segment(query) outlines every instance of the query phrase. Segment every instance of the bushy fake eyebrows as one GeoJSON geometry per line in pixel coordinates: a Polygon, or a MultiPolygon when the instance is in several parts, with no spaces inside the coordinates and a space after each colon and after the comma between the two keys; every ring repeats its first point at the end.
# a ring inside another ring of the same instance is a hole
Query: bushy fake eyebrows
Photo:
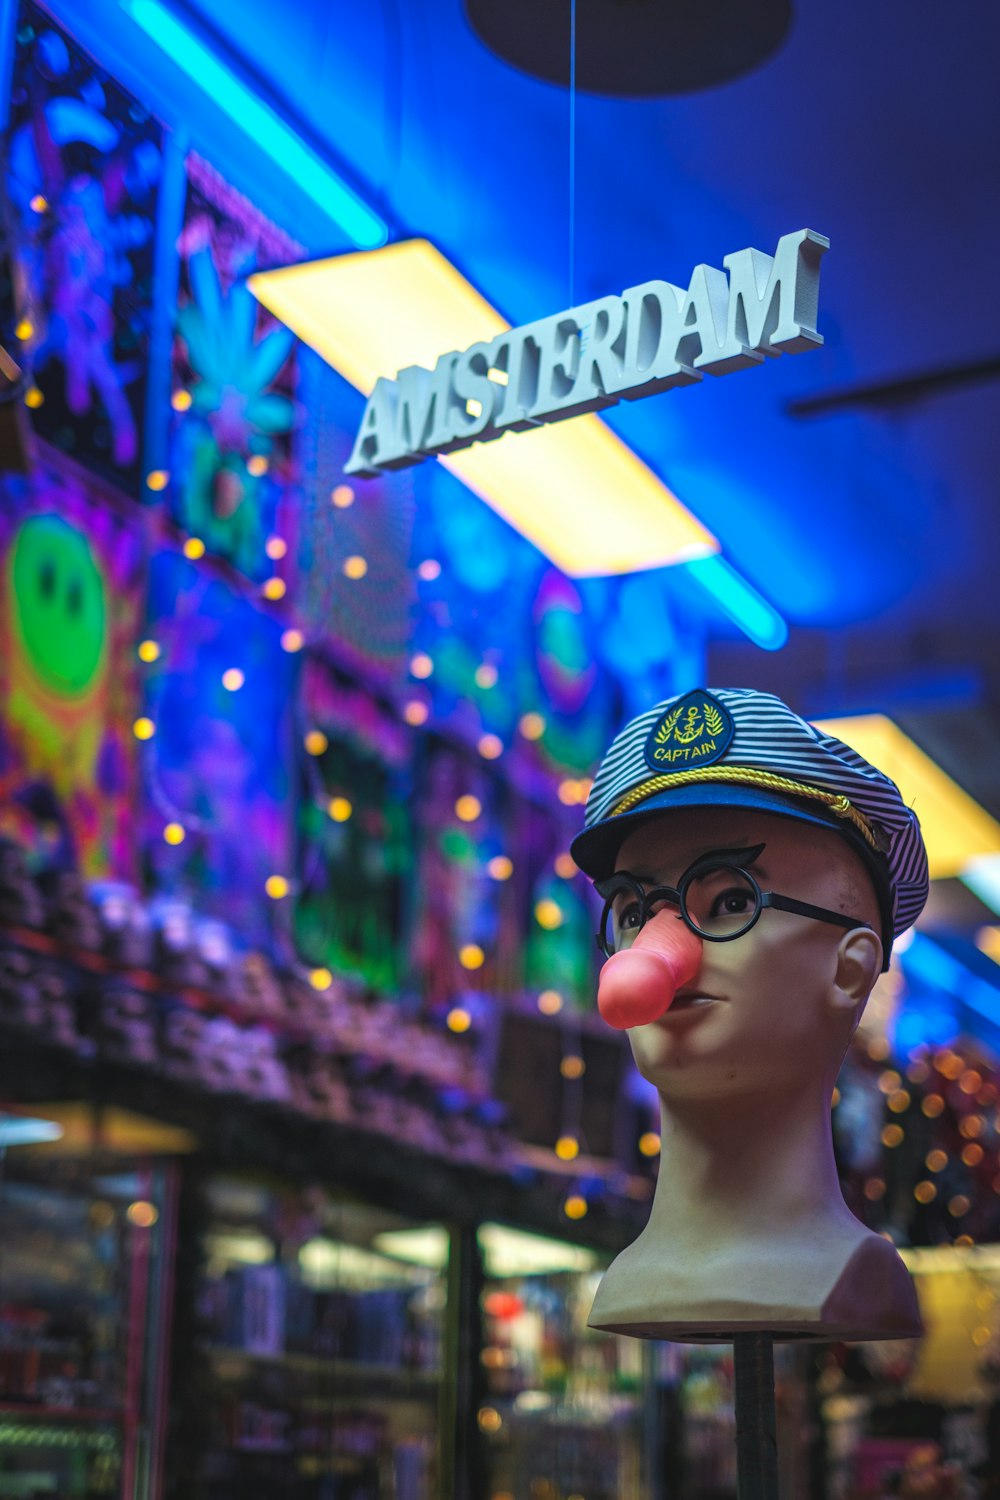
{"type": "MultiPolygon", "coordinates": [[[[764,879],[768,879],[766,870],[760,862],[760,855],[766,847],[764,843],[750,844],[739,840],[731,846],[711,846],[693,857],[678,877],[678,882],[691,870],[700,864],[711,860],[753,870],[764,879]]],[[[649,871],[630,870],[622,873],[628,873],[645,886],[661,883],[661,877],[649,871]]]]}

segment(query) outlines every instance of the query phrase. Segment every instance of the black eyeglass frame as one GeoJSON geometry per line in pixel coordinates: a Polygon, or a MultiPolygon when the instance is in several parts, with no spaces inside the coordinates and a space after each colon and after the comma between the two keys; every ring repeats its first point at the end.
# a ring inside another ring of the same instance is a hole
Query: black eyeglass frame
{"type": "Polygon", "coordinates": [[[616,949],[609,949],[604,937],[614,897],[623,889],[632,889],[639,902],[640,921],[636,932],[641,931],[649,918],[649,909],[655,901],[665,900],[677,906],[687,927],[698,937],[710,942],[728,942],[737,940],[751,930],[765,908],[777,909],[853,930],[860,928],[872,929],[868,922],[772,892],[763,891],[758,881],[746,868],[724,861],[709,864],[698,863],[682,875],[678,887],[658,886],[646,890],[638,879],[629,872],[621,871],[594,883],[596,891],[606,899],[599,927],[595,935],[599,951],[606,957],[612,957],[616,949]],[[687,909],[687,891],[698,876],[729,869],[742,877],[755,894],[755,908],[748,922],[736,932],[714,934],[705,932],[697,926],[687,909]]]}

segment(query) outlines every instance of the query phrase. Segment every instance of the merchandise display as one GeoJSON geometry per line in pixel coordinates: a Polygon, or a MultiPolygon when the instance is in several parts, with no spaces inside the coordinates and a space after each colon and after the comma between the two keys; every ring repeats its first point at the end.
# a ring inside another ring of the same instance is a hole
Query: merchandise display
{"type": "MultiPolygon", "coordinates": [[[[163,1452],[173,1244],[172,1171],[99,1151],[55,1157],[35,1146],[6,1145],[0,1189],[3,1253],[0,1262],[0,1494],[57,1494],[71,1500],[121,1493],[149,1493],[150,1477],[159,1473],[163,1452]]],[[[28,1139],[39,1122],[5,1114],[0,1126],[5,1137],[17,1140],[19,1131],[28,1139]]]]}
{"type": "Polygon", "coordinates": [[[199,1382],[181,1396],[193,1423],[205,1430],[205,1445],[197,1459],[198,1483],[211,1496],[272,1495],[325,1496],[333,1484],[361,1500],[378,1500],[385,1492],[409,1500],[434,1500],[439,1447],[436,1426],[442,1376],[442,1327],[446,1291],[440,1274],[396,1257],[392,1246],[417,1234],[447,1240],[436,1226],[414,1226],[390,1214],[335,1198],[317,1188],[297,1194],[239,1179],[218,1177],[206,1182],[201,1266],[196,1307],[199,1382]]]}
{"type": "Polygon", "coordinates": [[[586,1320],[595,1287],[597,1256],[575,1245],[515,1236],[499,1226],[485,1225],[478,1231],[484,1254],[483,1329],[483,1402],[476,1419],[486,1439],[487,1469],[492,1494],[590,1493],[597,1500],[637,1500],[643,1493],[643,1448],[642,1365],[636,1347],[623,1339],[604,1339],[587,1329],[586,1320]]]}

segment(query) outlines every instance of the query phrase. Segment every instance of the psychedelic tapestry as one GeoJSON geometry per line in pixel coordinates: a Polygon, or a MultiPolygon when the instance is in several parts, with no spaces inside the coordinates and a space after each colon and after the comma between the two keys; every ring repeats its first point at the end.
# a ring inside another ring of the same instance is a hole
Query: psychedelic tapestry
{"type": "Polygon", "coordinates": [[[36,5],[26,0],[19,15],[10,116],[9,179],[21,361],[29,374],[26,401],[36,433],[80,463],[135,497],[140,494],[141,456],[152,310],[156,212],[162,159],[160,125],[36,5]]]}
{"type": "Polygon", "coordinates": [[[301,433],[303,489],[299,563],[301,583],[298,607],[310,633],[333,643],[341,661],[368,681],[404,680],[414,624],[415,582],[410,560],[415,507],[413,479],[408,471],[355,485],[346,481],[342,472],[352,444],[362,399],[314,353],[304,346],[299,352],[302,403],[310,416],[301,433]]]}
{"type": "Polygon", "coordinates": [[[297,838],[294,928],[298,951],[311,964],[359,976],[380,992],[397,991],[401,981],[399,932],[406,916],[411,864],[411,777],[412,733],[369,695],[314,658],[303,666],[302,713],[298,737],[301,759],[300,794],[297,800],[297,838]]]}
{"type": "Polygon", "coordinates": [[[301,259],[302,252],[201,159],[192,154],[186,161],[187,183],[183,225],[178,238],[179,281],[173,352],[171,440],[167,498],[171,516],[180,528],[253,581],[284,575],[294,548],[294,522],[302,501],[295,490],[294,433],[297,424],[295,339],[252,297],[245,280],[255,270],[301,259]]]}
{"type": "Polygon", "coordinates": [[[143,743],[146,849],[149,876],[156,888],[227,922],[260,945],[281,945],[286,901],[270,896],[272,876],[288,885],[289,716],[295,660],[280,647],[280,626],[202,565],[197,566],[175,551],[165,550],[153,556],[150,572],[148,633],[160,649],[146,676],[146,711],[157,732],[143,743]]]}
{"type": "Polygon", "coordinates": [[[477,757],[428,735],[420,741],[420,754],[415,768],[414,815],[415,865],[408,925],[410,972],[430,1009],[451,1003],[467,992],[509,996],[520,984],[522,926],[517,908],[524,881],[516,847],[512,847],[512,798],[503,780],[477,757]]]}
{"type": "Polygon", "coordinates": [[[28,477],[0,478],[0,832],[26,847],[38,867],[78,868],[88,877],[136,878],[134,812],[136,797],[135,741],[131,729],[138,710],[138,666],[135,650],[141,617],[142,539],[116,503],[79,470],[53,454],[28,477]]]}

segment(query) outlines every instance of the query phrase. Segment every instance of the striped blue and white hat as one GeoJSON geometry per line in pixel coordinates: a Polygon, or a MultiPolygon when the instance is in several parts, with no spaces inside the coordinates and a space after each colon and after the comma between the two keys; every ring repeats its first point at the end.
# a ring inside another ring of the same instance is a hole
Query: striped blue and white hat
{"type": "Polygon", "coordinates": [[[881,906],[886,964],[893,940],[918,918],[928,895],[927,858],[918,820],[891,780],[841,740],[820,732],[771,694],[745,688],[697,690],[664,701],[633,719],[614,739],[599,768],[586,805],[585,828],[572,843],[572,854],[579,868],[596,880],[613,872],[619,846],[640,822],[669,808],[716,805],[748,806],[838,830],[864,859],[881,906]]]}

